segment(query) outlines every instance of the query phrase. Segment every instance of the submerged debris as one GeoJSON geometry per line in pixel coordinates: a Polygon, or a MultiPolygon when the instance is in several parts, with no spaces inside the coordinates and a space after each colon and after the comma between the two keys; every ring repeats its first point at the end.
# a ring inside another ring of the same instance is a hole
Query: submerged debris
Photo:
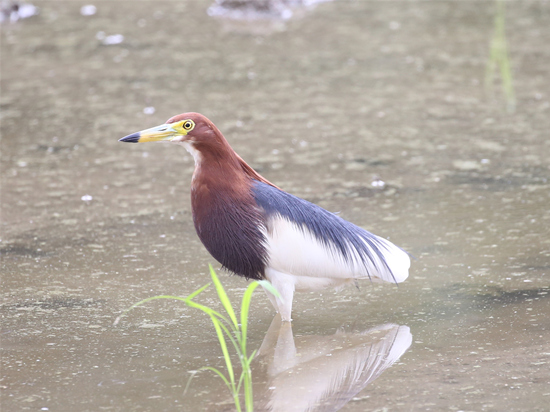
{"type": "Polygon", "coordinates": [[[81,15],[86,16],[90,16],[95,15],[97,11],[97,7],[95,5],[89,4],[81,7],[80,11],[81,15]]]}
{"type": "Polygon", "coordinates": [[[287,20],[293,17],[295,10],[299,8],[310,7],[318,3],[330,0],[215,0],[215,3],[209,7],[207,12],[210,16],[221,17],[238,20],[275,19],[287,20]]]}
{"type": "Polygon", "coordinates": [[[96,35],[96,39],[100,41],[103,45],[116,45],[121,43],[124,41],[124,37],[122,34],[106,35],[106,33],[102,31],[99,31],[96,35]]]}
{"type": "Polygon", "coordinates": [[[373,176],[371,184],[373,187],[382,189],[386,186],[386,182],[383,181],[379,176],[375,175],[376,176],[373,176]]]}
{"type": "Polygon", "coordinates": [[[3,23],[7,21],[14,22],[19,21],[17,20],[28,18],[38,14],[38,8],[30,3],[26,3],[17,1],[0,1],[0,23],[3,23]]]}

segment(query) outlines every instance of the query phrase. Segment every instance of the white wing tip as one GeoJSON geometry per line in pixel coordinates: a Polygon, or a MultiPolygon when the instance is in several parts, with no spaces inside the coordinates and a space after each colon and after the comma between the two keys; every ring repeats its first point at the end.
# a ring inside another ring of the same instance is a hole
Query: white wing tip
{"type": "Polygon", "coordinates": [[[379,238],[383,241],[385,248],[380,248],[383,255],[389,271],[382,271],[385,272],[392,272],[390,273],[381,273],[382,280],[398,283],[405,281],[409,275],[409,270],[411,263],[409,255],[404,251],[387,240],[379,238]]]}
{"type": "Polygon", "coordinates": [[[400,258],[395,260],[390,266],[395,279],[395,282],[400,283],[404,281],[408,278],[409,274],[410,263],[410,259],[407,253],[401,250],[403,256],[399,257],[400,258]]]}

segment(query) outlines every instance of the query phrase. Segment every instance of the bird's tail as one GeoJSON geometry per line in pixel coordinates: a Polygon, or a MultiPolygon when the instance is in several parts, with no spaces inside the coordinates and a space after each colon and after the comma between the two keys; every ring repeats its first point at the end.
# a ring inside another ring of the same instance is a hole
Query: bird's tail
{"type": "Polygon", "coordinates": [[[410,258],[408,254],[403,250],[389,241],[380,237],[376,236],[376,240],[375,244],[370,243],[369,247],[373,249],[378,249],[371,255],[372,257],[373,263],[377,270],[377,276],[380,280],[388,282],[400,283],[406,280],[409,276],[410,258]]]}

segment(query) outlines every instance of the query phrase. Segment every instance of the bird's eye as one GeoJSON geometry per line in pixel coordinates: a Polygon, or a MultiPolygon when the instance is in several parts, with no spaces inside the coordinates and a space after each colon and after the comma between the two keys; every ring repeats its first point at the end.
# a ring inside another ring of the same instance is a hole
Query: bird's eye
{"type": "Polygon", "coordinates": [[[183,124],[183,128],[186,130],[191,130],[193,127],[193,122],[191,121],[185,121],[183,124]]]}

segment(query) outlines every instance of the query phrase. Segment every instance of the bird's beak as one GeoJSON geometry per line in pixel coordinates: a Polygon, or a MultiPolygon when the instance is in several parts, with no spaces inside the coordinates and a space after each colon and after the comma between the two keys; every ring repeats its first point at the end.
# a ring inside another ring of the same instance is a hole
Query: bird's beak
{"type": "Polygon", "coordinates": [[[182,133],[174,128],[178,124],[165,124],[151,128],[135,133],[129,135],[118,140],[122,142],[137,143],[147,142],[164,141],[171,141],[182,134],[182,133]]]}

